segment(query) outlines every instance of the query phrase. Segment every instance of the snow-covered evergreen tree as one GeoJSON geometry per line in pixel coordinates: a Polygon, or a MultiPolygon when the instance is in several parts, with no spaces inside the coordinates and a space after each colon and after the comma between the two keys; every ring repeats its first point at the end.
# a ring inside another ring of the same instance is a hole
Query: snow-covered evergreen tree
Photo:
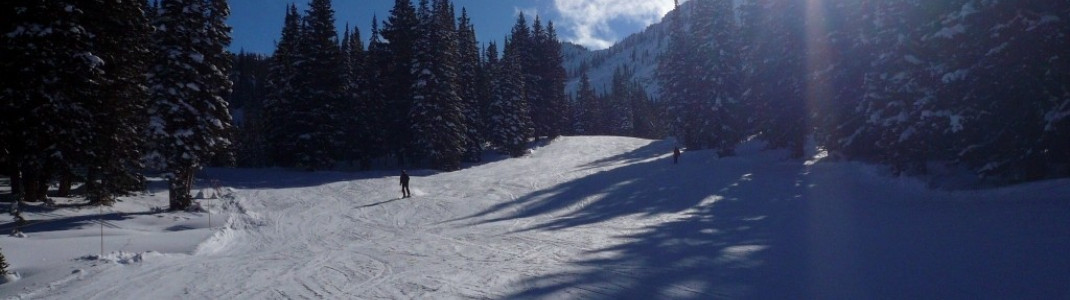
{"type": "Polygon", "coordinates": [[[6,260],[6,259],[1,251],[0,254],[0,276],[2,276],[8,274],[8,268],[10,268],[10,266],[6,260]]]}
{"type": "Polygon", "coordinates": [[[343,102],[343,56],[339,49],[338,35],[334,22],[334,13],[329,0],[311,0],[303,20],[304,26],[299,46],[303,59],[296,67],[297,92],[301,97],[297,105],[310,113],[309,117],[298,122],[307,122],[308,131],[302,133],[298,138],[298,166],[307,169],[321,169],[330,168],[339,157],[343,147],[344,131],[340,128],[345,127],[347,111],[343,102]]]}
{"type": "Polygon", "coordinates": [[[567,78],[567,74],[563,66],[562,46],[558,38],[553,22],[547,22],[545,30],[537,31],[534,36],[536,68],[538,83],[535,87],[536,98],[541,102],[534,109],[540,111],[533,116],[539,116],[540,120],[536,126],[536,136],[547,136],[551,139],[564,133],[565,129],[569,125],[568,101],[565,92],[565,82],[567,78]]]}
{"type": "Polygon", "coordinates": [[[295,5],[290,4],[287,9],[280,39],[276,45],[276,49],[271,59],[267,81],[268,90],[264,104],[265,116],[264,121],[272,126],[264,126],[264,135],[267,139],[269,144],[269,156],[273,163],[281,166],[294,167],[298,164],[298,142],[304,133],[311,129],[302,120],[311,118],[310,112],[298,105],[301,96],[298,92],[296,85],[296,79],[298,75],[297,66],[304,61],[299,45],[302,30],[301,17],[295,5]]]}
{"type": "Polygon", "coordinates": [[[433,168],[444,170],[455,170],[459,168],[462,154],[465,150],[465,135],[467,131],[463,114],[463,104],[457,93],[456,75],[457,41],[455,36],[456,30],[451,5],[445,0],[436,0],[429,12],[425,1],[421,1],[421,36],[417,41],[414,69],[418,78],[412,87],[413,105],[409,117],[412,123],[413,150],[427,156],[430,160],[433,168]]]}
{"type": "Polygon", "coordinates": [[[674,130],[685,146],[694,149],[712,148],[717,150],[721,156],[732,155],[736,144],[741,140],[745,132],[741,117],[740,85],[739,30],[731,3],[726,1],[696,0],[689,4],[689,11],[675,10],[669,18],[670,26],[668,50],[661,59],[658,69],[658,78],[662,85],[662,99],[668,103],[674,130]]]}
{"type": "Polygon", "coordinates": [[[269,124],[265,121],[267,116],[264,103],[268,91],[267,76],[271,61],[269,57],[260,54],[241,52],[235,55],[235,61],[231,76],[234,86],[233,91],[228,99],[232,109],[242,109],[242,116],[240,122],[235,121],[235,141],[234,150],[236,165],[240,167],[265,167],[273,164],[269,156],[271,149],[266,134],[269,124]]]}
{"type": "Polygon", "coordinates": [[[573,125],[575,133],[581,135],[590,135],[597,134],[600,130],[598,121],[601,117],[599,102],[598,97],[595,93],[586,72],[583,72],[580,78],[580,87],[572,109],[571,110],[574,114],[574,120],[573,125]]]}
{"type": "Polygon", "coordinates": [[[608,93],[605,97],[606,110],[604,115],[606,120],[607,130],[606,134],[619,135],[629,135],[633,130],[633,123],[632,118],[635,114],[634,109],[631,105],[631,93],[628,78],[632,77],[625,68],[627,66],[622,66],[615,69],[608,93]]]}
{"type": "Polygon", "coordinates": [[[463,114],[466,126],[465,138],[466,140],[465,159],[471,161],[480,161],[482,153],[482,146],[485,140],[483,130],[484,126],[480,105],[480,85],[481,61],[478,42],[476,38],[476,34],[466,9],[462,9],[461,15],[458,20],[457,37],[457,75],[458,95],[461,99],[463,114]]]}
{"type": "Polygon", "coordinates": [[[344,122],[339,127],[345,133],[340,142],[343,145],[340,150],[342,154],[341,158],[349,162],[368,161],[372,155],[370,144],[375,142],[371,134],[376,124],[371,123],[372,116],[378,112],[368,107],[365,92],[368,87],[367,70],[367,55],[364,48],[359,29],[355,28],[351,34],[347,25],[346,31],[343,35],[342,48],[344,72],[344,89],[342,105],[345,112],[340,116],[344,122]]]}
{"type": "Polygon", "coordinates": [[[95,97],[100,90],[105,62],[93,47],[93,33],[86,29],[91,25],[81,6],[71,1],[16,1],[4,7],[3,35],[0,39],[0,70],[4,77],[0,82],[0,110],[3,118],[0,122],[0,140],[4,141],[4,158],[12,174],[13,191],[27,201],[47,201],[46,192],[51,174],[85,165],[89,156],[101,150],[94,145],[95,118],[102,114],[101,99],[95,97]]]}
{"type": "Polygon", "coordinates": [[[361,154],[361,167],[365,169],[370,168],[370,160],[374,157],[387,154],[390,149],[385,147],[385,141],[389,132],[388,123],[385,115],[388,111],[385,91],[386,83],[384,78],[389,74],[391,65],[389,51],[387,47],[380,38],[380,32],[377,18],[373,17],[365,59],[365,66],[362,77],[363,85],[360,90],[361,100],[359,107],[364,124],[368,124],[362,133],[361,154]]]}
{"type": "Polygon", "coordinates": [[[498,48],[496,43],[491,40],[483,51],[480,71],[478,79],[478,84],[479,100],[478,107],[480,114],[480,132],[482,137],[485,141],[492,142],[493,128],[491,105],[496,97],[498,78],[500,78],[500,62],[498,48]]]}
{"type": "MultiPolygon", "coordinates": [[[[86,108],[94,113],[90,127],[91,146],[82,149],[86,154],[86,166],[89,170],[86,175],[86,193],[91,202],[109,203],[115,194],[141,189],[142,177],[140,173],[144,127],[147,121],[144,114],[148,92],[145,76],[149,67],[151,40],[151,26],[145,12],[148,8],[143,1],[93,0],[84,2],[83,9],[87,16],[98,16],[86,19],[86,29],[94,33],[93,50],[104,61],[98,93],[86,100],[86,108]]],[[[70,179],[62,180],[61,191],[70,190],[70,179]]],[[[71,176],[70,170],[66,170],[62,177],[71,176]]]]}
{"type": "Polygon", "coordinates": [[[494,98],[490,104],[489,111],[491,140],[504,151],[515,157],[524,155],[528,139],[533,135],[533,127],[530,117],[529,108],[525,96],[525,83],[522,68],[522,58],[513,44],[507,43],[499,66],[495,87],[494,98]]]}
{"type": "Polygon", "coordinates": [[[409,117],[412,104],[412,88],[416,82],[416,78],[413,64],[416,52],[416,44],[420,30],[417,14],[410,0],[395,0],[395,4],[381,32],[381,36],[385,39],[388,52],[390,65],[387,69],[390,73],[382,77],[384,81],[384,92],[387,110],[383,111],[385,127],[388,134],[385,140],[385,147],[394,153],[399,165],[403,165],[406,157],[409,153],[408,147],[412,136],[411,131],[412,123],[409,117]]]}
{"type": "Polygon", "coordinates": [[[662,87],[660,97],[666,104],[666,119],[670,121],[672,133],[682,142],[684,146],[693,149],[700,149],[706,147],[700,137],[700,125],[703,119],[702,112],[708,110],[698,101],[699,97],[690,81],[693,80],[692,74],[694,51],[693,41],[689,38],[685,18],[689,12],[678,7],[666,16],[665,21],[669,23],[668,42],[667,49],[658,62],[657,73],[657,78],[662,87]]]}
{"type": "MultiPolygon", "coordinates": [[[[860,158],[887,163],[897,172],[925,172],[927,161],[931,159],[946,159],[946,145],[937,130],[926,123],[923,114],[933,102],[932,87],[925,84],[932,79],[928,71],[925,51],[916,47],[918,39],[917,29],[907,30],[907,28],[925,28],[914,25],[921,19],[914,15],[919,12],[917,1],[907,0],[903,1],[885,1],[874,5],[870,22],[866,22],[864,46],[872,51],[874,59],[865,75],[865,92],[856,110],[863,118],[848,141],[865,143],[867,150],[856,154],[860,158]],[[938,148],[937,144],[945,144],[938,148]]],[[[860,148],[852,145],[846,145],[848,150],[860,148]]]]}
{"type": "Polygon", "coordinates": [[[1065,166],[1067,149],[1065,142],[1047,143],[1045,137],[1058,132],[1051,121],[1057,114],[1048,113],[1065,103],[1066,93],[1056,78],[1067,79],[1068,69],[1053,68],[1065,64],[1066,49],[1067,18],[1068,4],[1062,2],[1034,1],[1001,2],[973,0],[961,2],[961,6],[951,7],[938,20],[941,25],[923,37],[923,41],[944,47],[937,48],[940,64],[932,67],[942,84],[934,93],[938,100],[931,110],[922,112],[931,116],[929,122],[943,129],[951,141],[956,142],[954,149],[959,159],[982,175],[1000,177],[1013,181],[1036,180],[1058,173],[1053,163],[1062,160],[1065,166]]]}
{"type": "Polygon", "coordinates": [[[873,1],[866,0],[807,6],[806,10],[810,16],[806,20],[807,36],[806,47],[808,78],[806,92],[809,106],[816,118],[812,119],[815,125],[815,139],[830,151],[843,154],[849,157],[875,157],[875,148],[870,146],[876,141],[866,136],[854,135],[856,129],[865,119],[857,109],[865,91],[865,75],[874,59],[874,54],[863,39],[868,35],[866,22],[871,22],[869,10],[873,1]]]}
{"type": "Polygon", "coordinates": [[[165,171],[165,177],[169,179],[170,209],[177,210],[188,209],[192,204],[190,190],[192,186],[194,173],[211,158],[231,144],[227,135],[231,126],[231,119],[226,103],[222,97],[230,91],[231,85],[228,75],[230,65],[225,50],[230,41],[230,28],[223,22],[229,14],[229,7],[224,0],[163,0],[160,4],[154,37],[157,59],[152,69],[149,82],[152,94],[148,111],[150,121],[147,130],[149,141],[149,150],[145,157],[151,167],[165,171]]]}
{"type": "Polygon", "coordinates": [[[806,105],[806,47],[804,1],[747,0],[742,4],[740,10],[742,22],[741,37],[745,39],[742,53],[744,62],[742,82],[742,101],[747,107],[749,125],[775,148],[789,148],[793,157],[801,158],[803,154],[803,145],[808,134],[808,109],[806,105]]]}
{"type": "Polygon", "coordinates": [[[735,147],[743,138],[746,132],[742,119],[741,86],[741,68],[739,31],[731,1],[696,0],[694,7],[694,18],[690,33],[699,43],[695,45],[695,51],[696,85],[689,88],[698,89],[697,94],[709,109],[701,126],[702,138],[710,148],[716,149],[721,156],[733,155],[735,147]]]}

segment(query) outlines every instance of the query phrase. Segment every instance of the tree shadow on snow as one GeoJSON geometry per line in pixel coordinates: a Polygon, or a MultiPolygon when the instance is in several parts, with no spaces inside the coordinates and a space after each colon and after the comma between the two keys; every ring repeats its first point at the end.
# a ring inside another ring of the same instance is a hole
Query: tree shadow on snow
{"type": "MultiPolygon", "coordinates": [[[[20,229],[21,232],[30,234],[46,232],[67,231],[86,227],[87,226],[99,226],[102,222],[105,227],[114,228],[121,228],[113,224],[113,222],[125,220],[144,215],[154,215],[158,212],[140,212],[138,213],[109,213],[101,215],[89,215],[62,217],[50,219],[32,220],[28,220],[20,229]]],[[[20,227],[14,222],[0,223],[0,233],[9,233],[17,227],[20,227]]]]}
{"type": "MultiPolygon", "coordinates": [[[[297,188],[319,186],[333,183],[360,180],[396,177],[400,175],[400,170],[387,170],[352,172],[331,171],[301,172],[278,168],[252,169],[209,168],[198,174],[198,187],[211,188],[210,180],[219,180],[223,186],[245,189],[272,189],[297,188]]],[[[428,176],[438,173],[432,170],[408,170],[409,175],[418,176],[428,176]]]]}
{"type": "Polygon", "coordinates": [[[804,250],[793,246],[795,234],[787,234],[795,221],[786,213],[797,209],[807,186],[800,177],[805,168],[801,161],[787,161],[767,167],[750,161],[754,157],[735,157],[719,159],[710,151],[691,152],[681,157],[681,164],[673,165],[671,157],[649,160],[672,152],[670,143],[656,142],[630,152],[591,163],[584,168],[597,168],[628,162],[632,164],[599,172],[532,193],[493,207],[469,217],[474,219],[503,214],[477,223],[488,223],[527,218],[537,220],[533,224],[519,231],[555,231],[604,222],[627,216],[652,220],[637,233],[612,238],[628,242],[600,249],[588,249],[572,263],[583,270],[530,278],[518,283],[522,290],[505,298],[544,298],[569,297],[617,299],[694,298],[699,299],[792,296],[804,288],[783,274],[804,267],[800,259],[804,250]]]}
{"type": "MultiPolygon", "coordinates": [[[[634,233],[609,237],[621,243],[586,250],[570,261],[568,271],[531,277],[516,283],[517,292],[504,298],[685,299],[786,299],[831,298],[835,299],[898,298],[1012,298],[1023,295],[1057,298],[1070,296],[1070,242],[1070,222],[1064,221],[1070,210],[1065,200],[1030,204],[1044,209],[1026,208],[1020,203],[1002,201],[966,202],[931,202],[932,191],[887,186],[890,181],[849,168],[766,157],[779,154],[772,152],[718,159],[707,151],[687,153],[676,166],[668,159],[645,161],[599,172],[535,192],[468,217],[480,224],[529,218],[535,222],[517,231],[562,231],[630,216],[652,221],[634,233]],[[1003,228],[1010,223],[1021,228],[1003,228]]],[[[590,168],[659,155],[661,146],[656,143],[629,153],[593,163],[590,168]]]]}

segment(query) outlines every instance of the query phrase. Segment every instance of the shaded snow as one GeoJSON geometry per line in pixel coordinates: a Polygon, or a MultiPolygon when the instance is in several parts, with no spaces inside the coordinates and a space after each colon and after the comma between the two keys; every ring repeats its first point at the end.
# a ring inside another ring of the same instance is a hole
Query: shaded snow
{"type": "Polygon", "coordinates": [[[199,178],[221,180],[228,196],[200,203],[214,213],[212,229],[205,213],[157,213],[151,207],[166,204],[166,190],[157,184],[154,195],[126,197],[114,208],[106,208],[103,223],[97,223],[96,208],[68,208],[30,212],[29,218],[51,221],[27,228],[28,238],[0,237],[3,252],[22,279],[0,285],[0,297],[78,299],[451,298],[594,298],[598,299],[713,298],[824,298],[847,299],[888,298],[1023,298],[1064,299],[1070,296],[1070,222],[1065,222],[1070,213],[1070,180],[1058,180],[990,190],[952,192],[930,190],[915,179],[890,177],[875,167],[847,162],[831,162],[824,151],[807,162],[785,159],[786,153],[746,144],[736,157],[720,158],[710,151],[686,151],[675,166],[670,156],[674,142],[612,137],[564,137],[521,158],[496,161],[449,173],[411,169],[413,198],[401,199],[396,172],[292,172],[278,169],[210,170],[199,178]],[[99,231],[104,223],[105,253],[100,256],[99,231]]]}

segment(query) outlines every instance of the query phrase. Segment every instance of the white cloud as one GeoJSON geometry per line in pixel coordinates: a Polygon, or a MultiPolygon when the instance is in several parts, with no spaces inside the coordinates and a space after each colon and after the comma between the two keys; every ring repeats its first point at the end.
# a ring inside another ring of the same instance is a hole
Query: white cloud
{"type": "Polygon", "coordinates": [[[594,49],[602,49],[611,46],[619,36],[610,25],[611,21],[617,22],[621,21],[633,23],[645,26],[658,22],[665,14],[673,9],[674,4],[673,0],[554,0],[554,6],[561,16],[561,24],[554,24],[560,28],[566,28],[565,33],[570,35],[563,37],[568,41],[594,49]]]}
{"type": "Polygon", "coordinates": [[[532,7],[524,8],[518,7],[514,7],[514,16],[516,16],[522,13],[523,13],[528,21],[529,22],[536,16],[540,14],[538,8],[532,7]]]}

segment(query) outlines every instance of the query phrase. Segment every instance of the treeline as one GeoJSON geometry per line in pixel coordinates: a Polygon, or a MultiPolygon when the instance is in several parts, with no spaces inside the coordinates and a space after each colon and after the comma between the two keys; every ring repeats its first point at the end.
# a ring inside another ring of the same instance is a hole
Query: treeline
{"type": "Polygon", "coordinates": [[[230,13],[225,0],[162,0],[152,7],[144,1],[95,0],[42,1],[16,0],[8,2],[0,12],[0,85],[0,173],[10,177],[16,201],[48,201],[47,194],[50,182],[59,180],[59,196],[69,196],[74,181],[84,182],[82,193],[93,203],[111,203],[115,195],[143,189],[142,170],[160,170],[170,182],[170,209],[186,209],[192,204],[189,193],[194,172],[210,160],[217,158],[229,146],[230,115],[223,97],[230,92],[231,84],[227,77],[232,60],[224,52],[230,41],[230,28],[223,22],[230,13]]]}
{"type": "MultiPolygon", "coordinates": [[[[293,4],[287,9],[281,36],[274,54],[267,60],[267,72],[257,80],[253,66],[246,69],[252,72],[237,75],[255,86],[263,86],[262,92],[250,91],[241,95],[244,113],[236,150],[241,166],[277,166],[317,170],[349,164],[370,168],[374,159],[392,158],[399,165],[426,163],[434,169],[457,170],[462,162],[479,160],[485,147],[490,146],[515,156],[523,155],[528,141],[537,137],[553,137],[569,132],[568,103],[564,90],[566,75],[562,66],[561,47],[552,23],[543,24],[537,17],[529,27],[524,15],[520,16],[500,52],[496,42],[480,48],[473,25],[465,10],[457,17],[452,3],[447,0],[421,0],[415,6],[410,0],[397,0],[387,19],[381,23],[373,18],[367,45],[356,28],[347,28],[339,39],[329,0],[312,0],[307,11],[302,14],[293,4]],[[261,93],[263,97],[247,95],[261,93]]],[[[244,60],[256,65],[259,57],[239,55],[239,64],[244,60]]]]}
{"type": "Polygon", "coordinates": [[[1010,182],[1070,176],[1070,38],[1070,1],[990,1],[968,0],[940,1],[894,0],[870,1],[827,1],[817,6],[806,0],[747,0],[735,11],[730,1],[694,0],[670,14],[669,47],[660,61],[658,76],[671,129],[689,149],[712,149],[729,156],[739,141],[756,136],[770,142],[773,147],[790,149],[794,157],[801,157],[807,137],[813,136],[820,146],[843,157],[890,165],[896,173],[923,174],[936,162],[966,167],[983,177],[1010,182]]]}
{"type": "Polygon", "coordinates": [[[655,139],[665,137],[668,133],[663,117],[665,115],[664,106],[651,97],[643,87],[641,83],[634,79],[634,70],[625,65],[616,69],[613,75],[611,86],[604,88],[606,92],[600,95],[596,92],[589,79],[586,71],[580,70],[580,85],[573,100],[573,133],[579,135],[607,135],[628,136],[655,139]]]}

